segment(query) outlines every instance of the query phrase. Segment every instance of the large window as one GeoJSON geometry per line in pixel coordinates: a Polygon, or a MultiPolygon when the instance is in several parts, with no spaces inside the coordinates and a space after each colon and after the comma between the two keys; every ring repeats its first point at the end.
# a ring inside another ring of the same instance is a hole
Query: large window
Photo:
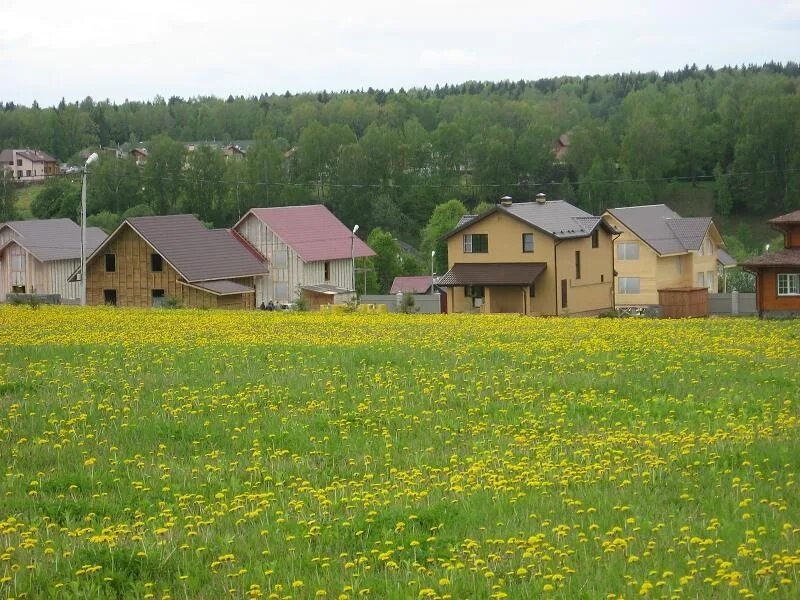
{"type": "Polygon", "coordinates": [[[463,245],[465,253],[488,253],[488,234],[465,234],[463,237],[463,245]]]}
{"type": "Polygon", "coordinates": [[[617,260],[639,260],[639,244],[636,242],[622,242],[617,244],[617,260]]]}
{"type": "Polygon", "coordinates": [[[618,293],[623,294],[640,294],[640,277],[618,277],[618,293]]]}
{"type": "Polygon", "coordinates": [[[532,233],[522,233],[522,250],[526,253],[530,253],[534,252],[534,239],[532,233]]]}
{"type": "Polygon", "coordinates": [[[116,258],[115,254],[105,254],[105,272],[116,272],[116,258]]]}
{"type": "Polygon", "coordinates": [[[780,273],[777,276],[778,296],[793,296],[800,295],[800,273],[780,273]]]}

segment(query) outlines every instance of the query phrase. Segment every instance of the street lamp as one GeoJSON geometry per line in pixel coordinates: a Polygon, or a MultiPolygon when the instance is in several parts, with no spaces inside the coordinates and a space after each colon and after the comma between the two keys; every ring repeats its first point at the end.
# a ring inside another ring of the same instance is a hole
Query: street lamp
{"type": "Polygon", "coordinates": [[[81,286],[80,290],[81,302],[81,306],[85,306],[87,302],[86,249],[86,196],[88,167],[99,159],[98,153],[92,153],[87,159],[83,168],[82,173],[81,210],[81,247],[80,251],[81,267],[81,286]]]}
{"type": "Polygon", "coordinates": [[[435,250],[431,250],[431,293],[433,296],[434,292],[434,278],[435,274],[434,269],[434,264],[435,250]]]}
{"type": "Polygon", "coordinates": [[[352,230],[351,243],[351,254],[352,276],[352,288],[355,295],[356,291],[356,283],[355,264],[354,247],[355,237],[359,227],[357,223],[352,230]]]}

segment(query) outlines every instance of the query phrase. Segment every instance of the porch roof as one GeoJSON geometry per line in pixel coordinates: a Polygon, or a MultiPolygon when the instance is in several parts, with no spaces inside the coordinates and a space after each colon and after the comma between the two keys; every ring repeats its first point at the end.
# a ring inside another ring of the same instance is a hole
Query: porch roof
{"type": "Polygon", "coordinates": [[[441,277],[437,284],[443,287],[452,287],[470,285],[525,286],[530,285],[546,270],[546,263],[456,263],[446,274],[441,277]]]}

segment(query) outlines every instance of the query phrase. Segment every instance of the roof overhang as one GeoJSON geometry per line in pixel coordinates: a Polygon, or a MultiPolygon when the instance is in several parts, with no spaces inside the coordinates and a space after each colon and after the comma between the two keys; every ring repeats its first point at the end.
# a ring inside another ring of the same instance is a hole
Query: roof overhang
{"type": "Polygon", "coordinates": [[[178,281],[179,284],[218,296],[222,296],[235,295],[249,293],[255,293],[254,288],[228,280],[213,280],[215,281],[197,282],[191,282],[178,281]]]}
{"type": "Polygon", "coordinates": [[[349,289],[327,284],[318,284],[316,285],[307,285],[301,286],[302,290],[314,293],[327,295],[348,294],[354,293],[353,289],[349,289]]]}
{"type": "Polygon", "coordinates": [[[436,285],[443,287],[460,287],[468,285],[501,286],[530,286],[546,269],[546,263],[456,263],[449,271],[438,280],[436,285]]]}

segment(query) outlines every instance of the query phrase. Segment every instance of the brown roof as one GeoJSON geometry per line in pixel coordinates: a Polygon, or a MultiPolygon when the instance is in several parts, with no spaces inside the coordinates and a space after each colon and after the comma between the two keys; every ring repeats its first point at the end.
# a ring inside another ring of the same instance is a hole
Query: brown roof
{"type": "Polygon", "coordinates": [[[775,252],[766,254],[743,261],[742,266],[748,269],[753,269],[775,267],[800,267],[800,248],[790,248],[775,252]]]}
{"type": "Polygon", "coordinates": [[[507,285],[522,286],[532,284],[538,276],[546,270],[546,263],[456,263],[449,271],[438,280],[437,285],[445,287],[472,285],[507,285]]]}
{"type": "Polygon", "coordinates": [[[217,280],[215,281],[208,281],[192,283],[185,284],[211,293],[220,296],[255,292],[254,288],[229,280],[217,280]]]}
{"type": "Polygon", "coordinates": [[[768,220],[768,223],[775,225],[796,224],[800,224],[800,210],[797,210],[790,213],[779,216],[772,219],[768,220]]]}
{"type": "Polygon", "coordinates": [[[125,221],[168,261],[187,281],[192,282],[251,276],[266,273],[266,265],[251,252],[240,239],[227,229],[208,229],[192,215],[168,215],[130,218],[125,221]]]}

